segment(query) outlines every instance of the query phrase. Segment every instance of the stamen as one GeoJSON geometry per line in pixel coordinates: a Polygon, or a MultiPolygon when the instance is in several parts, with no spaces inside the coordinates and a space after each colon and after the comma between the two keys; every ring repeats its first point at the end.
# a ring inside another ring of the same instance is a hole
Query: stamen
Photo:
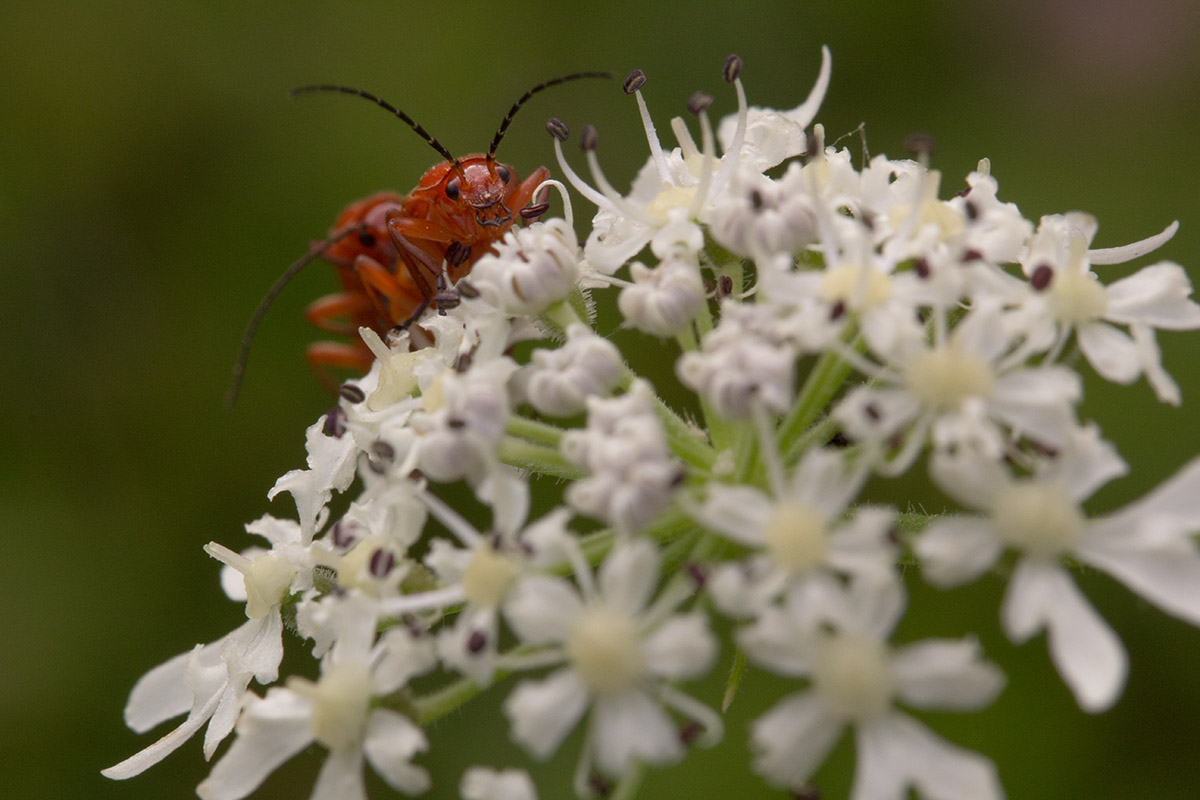
{"type": "Polygon", "coordinates": [[[666,158],[644,99],[640,91],[646,80],[645,74],[639,69],[634,69],[626,78],[623,88],[627,94],[633,93],[638,104],[639,112],[650,149],[652,158],[659,173],[660,179],[665,185],[671,183],[670,172],[668,168],[666,158]]]}
{"type": "Polygon", "coordinates": [[[628,217],[641,224],[651,227],[658,227],[642,210],[631,204],[614,189],[604,176],[595,152],[598,140],[598,135],[594,126],[588,125],[581,134],[581,147],[585,150],[587,161],[593,180],[610,206],[616,210],[619,215],[628,217]]]}
{"type": "Polygon", "coordinates": [[[610,212],[616,215],[620,215],[620,210],[616,208],[599,192],[580,178],[567,162],[563,153],[561,145],[568,135],[566,124],[556,118],[551,118],[547,123],[547,130],[552,134],[556,157],[561,171],[571,185],[583,196],[599,208],[610,212]]]}
{"type": "Polygon", "coordinates": [[[480,535],[469,522],[433,493],[422,488],[415,494],[425,504],[436,519],[440,522],[467,547],[474,547],[480,542],[480,535]]]}
{"type": "Polygon", "coordinates": [[[574,229],[573,218],[573,212],[569,193],[561,182],[554,179],[547,179],[537,186],[533,194],[536,197],[545,187],[554,187],[559,191],[564,207],[564,218],[569,228],[574,229]]]}
{"type": "Polygon", "coordinates": [[[671,121],[672,130],[676,138],[680,145],[681,154],[686,162],[692,159],[701,157],[701,153],[691,136],[682,118],[678,117],[674,117],[671,121]]]}
{"type": "Polygon", "coordinates": [[[734,136],[728,148],[724,151],[721,165],[714,179],[714,190],[723,186],[735,172],[739,157],[744,145],[744,140],[748,125],[748,108],[745,92],[739,77],[741,69],[741,59],[735,55],[730,55],[726,60],[724,74],[728,76],[732,72],[732,78],[726,77],[726,81],[733,82],[736,90],[738,103],[737,120],[734,136]],[[732,70],[730,64],[736,59],[736,68],[732,70]]]}
{"type": "Polygon", "coordinates": [[[713,130],[709,121],[706,109],[712,101],[712,96],[698,91],[689,100],[689,109],[698,114],[701,126],[703,159],[697,188],[689,208],[689,217],[693,219],[697,218],[706,201],[709,188],[712,183],[714,168],[716,160],[713,130]]]}

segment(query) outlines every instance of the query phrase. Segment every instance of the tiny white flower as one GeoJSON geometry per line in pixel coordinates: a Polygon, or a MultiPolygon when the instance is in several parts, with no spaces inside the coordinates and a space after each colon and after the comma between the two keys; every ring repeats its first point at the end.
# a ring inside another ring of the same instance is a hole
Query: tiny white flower
{"type": "Polygon", "coordinates": [[[783,699],[751,725],[751,743],[756,755],[755,767],[770,783],[797,790],[804,786],[849,725],[854,727],[858,762],[850,798],[857,800],[903,796],[907,787],[915,787],[922,796],[942,800],[1003,798],[993,763],[979,755],[948,744],[919,723],[893,709],[897,700],[915,707],[962,711],[978,709],[990,703],[1003,686],[1003,677],[996,668],[981,659],[978,645],[970,640],[925,640],[893,649],[885,642],[903,609],[903,594],[897,581],[858,580],[841,597],[843,602],[831,602],[825,606],[826,625],[815,629],[810,623],[808,609],[771,609],[738,638],[750,656],[777,673],[810,679],[810,686],[783,699]]]}
{"type": "Polygon", "coordinates": [[[277,607],[274,612],[248,621],[228,635],[206,645],[200,645],[165,662],[144,675],[134,686],[124,711],[126,724],[137,733],[145,732],[161,722],[186,712],[188,716],[181,725],[132,757],[102,771],[107,778],[121,780],[137,775],[162,760],[207,724],[204,746],[205,757],[210,759],[220,743],[233,729],[251,677],[265,685],[275,681],[283,654],[281,618],[277,607]]]}
{"type": "Polygon", "coordinates": [[[530,364],[517,374],[529,403],[541,413],[551,416],[572,416],[584,410],[588,396],[606,396],[617,386],[623,375],[623,365],[619,351],[612,342],[595,334],[581,323],[568,328],[566,342],[559,348],[538,348],[533,351],[530,364]]]}
{"type": "Polygon", "coordinates": [[[1097,228],[1095,218],[1078,212],[1043,217],[1022,263],[1034,291],[1021,318],[1035,340],[1045,341],[1055,358],[1073,332],[1081,352],[1093,367],[1108,380],[1128,385],[1144,374],[1161,401],[1180,404],[1179,388],[1162,367],[1154,329],[1185,330],[1200,328],[1200,306],[1189,299],[1193,288],[1185,272],[1176,264],[1161,261],[1105,287],[1090,270],[1091,263],[1115,263],[1143,253],[1167,241],[1178,226],[1174,223],[1155,238],[1108,251],[1087,250],[1097,228]],[[1128,336],[1116,326],[1129,326],[1128,336]]]}
{"type": "Polygon", "coordinates": [[[756,614],[787,593],[797,592],[810,597],[815,606],[820,604],[820,595],[838,584],[828,579],[833,575],[873,575],[879,579],[891,574],[895,548],[889,537],[895,512],[881,508],[861,508],[851,517],[845,516],[869,473],[864,469],[850,470],[842,453],[818,448],[807,453],[783,484],[769,495],[753,487],[712,483],[702,504],[691,512],[700,523],[753,550],[748,558],[721,565],[707,583],[723,611],[737,615],[756,614]]]}
{"type": "Polygon", "coordinates": [[[311,796],[316,800],[366,800],[362,766],[364,758],[390,786],[409,795],[425,791],[431,783],[425,770],[410,763],[414,756],[428,747],[423,732],[405,716],[382,707],[372,707],[372,699],[397,691],[411,679],[434,665],[430,643],[415,639],[402,627],[389,630],[374,644],[375,617],[367,605],[348,599],[340,609],[341,631],[337,644],[323,663],[321,677],[316,683],[293,677],[286,687],[271,688],[263,699],[250,700],[242,712],[235,741],[196,790],[203,800],[239,800],[254,791],[277,767],[316,740],[329,751],[311,796]]]}
{"type": "Polygon", "coordinates": [[[574,232],[563,219],[556,219],[545,222],[538,222],[524,228],[512,228],[494,248],[494,252],[485,253],[472,267],[469,282],[482,296],[485,301],[511,315],[532,315],[540,313],[565,298],[575,286],[578,277],[580,255],[574,232]]]}
{"type": "Polygon", "coordinates": [[[706,302],[704,286],[697,265],[681,259],[671,259],[659,263],[655,268],[648,267],[640,262],[633,262],[630,268],[632,283],[622,288],[618,298],[618,307],[626,321],[634,328],[653,335],[670,336],[682,331],[704,308],[706,302]]]}
{"type": "Polygon", "coordinates": [[[591,707],[584,766],[594,758],[596,766],[606,776],[620,776],[636,761],[654,765],[673,763],[684,755],[678,730],[665,708],[671,708],[700,724],[706,733],[702,743],[714,743],[720,737],[721,723],[717,714],[672,687],[668,681],[695,679],[706,673],[716,654],[717,644],[701,614],[671,614],[689,590],[652,600],[659,577],[659,556],[655,546],[644,540],[621,540],[614,546],[593,580],[589,569],[576,573],[579,589],[559,577],[527,576],[513,588],[504,605],[505,616],[521,640],[531,648],[544,648],[529,659],[538,666],[566,662],[564,666],[543,679],[522,681],[504,702],[504,711],[512,723],[512,737],[538,759],[548,757],[591,707]]]}
{"type": "Polygon", "coordinates": [[[1121,693],[1128,669],[1127,656],[1114,632],[1084,598],[1060,560],[1067,556],[1106,572],[1158,607],[1195,625],[1200,625],[1200,552],[1192,536],[1200,529],[1200,461],[1193,461],[1148,496],[1124,508],[1090,520],[1079,505],[1102,485],[1127,469],[1110,445],[1090,430],[1081,433],[1057,458],[1044,460],[1030,478],[1015,477],[999,463],[981,459],[970,453],[934,455],[932,473],[940,486],[967,507],[984,511],[983,517],[945,517],[931,523],[914,545],[929,580],[945,587],[971,580],[991,566],[1006,548],[1016,549],[1019,557],[1003,601],[1002,620],[1010,639],[1022,643],[1044,629],[1053,662],[1083,710],[1100,712],[1113,704],[1121,693]]]}
{"type": "Polygon", "coordinates": [[[727,301],[723,303],[721,322],[703,338],[700,350],[685,353],[676,364],[676,373],[685,385],[703,394],[718,413],[729,419],[747,419],[757,404],[771,411],[784,412],[794,400],[793,384],[797,354],[776,331],[769,328],[772,319],[759,304],[745,304],[727,301]]]}
{"type": "Polygon", "coordinates": [[[562,438],[561,449],[566,458],[584,469],[588,476],[570,484],[565,492],[568,503],[580,511],[603,519],[624,532],[636,531],[651,520],[668,505],[683,473],[667,446],[662,425],[656,416],[653,391],[643,380],[634,381],[627,393],[610,399],[592,397],[587,400],[588,415],[586,428],[569,430],[562,438]]]}

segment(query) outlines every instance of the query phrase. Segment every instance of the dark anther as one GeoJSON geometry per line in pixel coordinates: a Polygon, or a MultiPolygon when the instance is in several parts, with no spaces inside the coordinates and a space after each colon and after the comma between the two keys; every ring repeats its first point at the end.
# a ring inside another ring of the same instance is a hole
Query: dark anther
{"type": "Polygon", "coordinates": [[[481,631],[476,630],[471,633],[468,638],[466,644],[467,651],[472,654],[478,654],[487,646],[487,636],[481,631]]]}
{"type": "Polygon", "coordinates": [[[449,289],[436,293],[432,299],[433,304],[437,307],[439,314],[444,314],[447,309],[451,309],[457,307],[461,302],[461,294],[455,289],[449,289]]]}
{"type": "Polygon", "coordinates": [[[325,421],[323,425],[323,432],[326,436],[334,438],[340,438],[346,433],[346,412],[339,406],[335,406],[328,411],[325,416],[325,421]]]}
{"type": "Polygon", "coordinates": [[[357,235],[357,238],[360,244],[368,248],[374,247],[376,243],[376,237],[369,231],[364,229],[359,231],[357,235]]]}
{"type": "Polygon", "coordinates": [[[963,252],[961,259],[962,263],[967,263],[978,260],[984,260],[984,256],[979,250],[973,249],[968,249],[963,252]]]}
{"type": "Polygon", "coordinates": [[[680,728],[678,732],[679,741],[684,745],[688,745],[695,741],[700,736],[703,731],[703,727],[693,719],[684,723],[680,728]]]}
{"type": "Polygon", "coordinates": [[[916,258],[914,265],[914,271],[918,278],[927,279],[931,273],[931,269],[928,260],[923,256],[916,258]]]}
{"type": "Polygon", "coordinates": [[[886,540],[892,545],[900,545],[900,531],[894,524],[886,530],[885,535],[886,540]]]}
{"type": "Polygon", "coordinates": [[[459,355],[454,365],[455,373],[462,374],[469,370],[473,360],[473,351],[469,351],[459,355]]]}
{"type": "Polygon", "coordinates": [[[425,480],[425,477],[423,473],[420,469],[415,468],[410,471],[407,477],[410,480],[416,482],[421,482],[425,480]]]}
{"type": "Polygon", "coordinates": [[[468,299],[477,299],[480,295],[480,291],[464,278],[459,280],[454,287],[462,297],[468,299]]]}
{"type": "Polygon", "coordinates": [[[622,85],[623,91],[627,94],[632,94],[639,90],[646,82],[646,77],[644,73],[641,69],[633,69],[625,78],[622,85]]]}
{"type": "Polygon", "coordinates": [[[564,143],[569,137],[569,129],[564,121],[556,117],[552,117],[547,121],[546,126],[547,131],[555,138],[564,143]]]}
{"type": "Polygon", "coordinates": [[[872,231],[875,229],[875,216],[873,213],[864,210],[859,218],[860,221],[867,230],[872,231]]]}
{"type": "Polygon", "coordinates": [[[365,398],[365,393],[358,385],[350,383],[343,383],[339,388],[338,393],[340,398],[352,404],[357,404],[362,402],[365,398]]]}
{"type": "Polygon", "coordinates": [[[721,275],[718,281],[717,294],[717,298],[722,298],[732,293],[733,289],[733,281],[731,276],[727,275],[721,275]]]}
{"type": "Polygon", "coordinates": [[[756,211],[760,211],[764,206],[764,199],[761,193],[758,189],[753,189],[749,193],[748,198],[752,207],[756,211]]]}
{"type": "Polygon", "coordinates": [[[470,252],[470,248],[457,241],[452,241],[447,247],[444,258],[449,267],[455,267],[460,266],[469,256],[470,252]]]}
{"type": "Polygon", "coordinates": [[[585,152],[590,152],[595,150],[598,145],[598,132],[595,126],[589,124],[584,126],[580,134],[580,148],[585,152]]]}
{"type": "Polygon", "coordinates": [[[520,216],[526,220],[536,220],[548,210],[550,206],[548,200],[526,206],[519,211],[520,216]]]}
{"type": "Polygon", "coordinates": [[[731,83],[738,79],[742,66],[742,60],[736,54],[732,54],[726,57],[723,65],[722,74],[725,81],[731,83]]]}
{"type": "Polygon", "coordinates": [[[332,542],[335,548],[343,550],[348,549],[357,541],[357,536],[354,529],[354,524],[339,519],[334,525],[331,534],[332,542]]]}
{"type": "Polygon", "coordinates": [[[1035,290],[1040,292],[1046,290],[1050,285],[1053,279],[1054,271],[1050,265],[1046,264],[1041,264],[1034,269],[1030,279],[1030,284],[1035,290]]]}
{"type": "Polygon", "coordinates": [[[713,99],[711,95],[702,91],[697,91],[690,96],[687,103],[687,108],[690,113],[697,115],[709,107],[713,99]]]}
{"type": "Polygon", "coordinates": [[[850,446],[853,444],[852,440],[847,437],[844,431],[839,430],[832,436],[826,444],[827,447],[834,449],[842,449],[850,446]]]}
{"type": "Polygon", "coordinates": [[[686,573],[697,588],[703,588],[707,582],[708,576],[708,571],[704,565],[694,562],[689,562],[686,567],[686,573]]]}
{"type": "Polygon", "coordinates": [[[924,155],[928,156],[933,154],[933,139],[929,134],[921,133],[913,133],[908,136],[905,141],[905,149],[910,153],[914,155],[924,155]]]}
{"type": "Polygon", "coordinates": [[[670,478],[669,486],[673,489],[682,485],[686,482],[687,476],[686,472],[681,468],[676,471],[670,478]]]}
{"type": "Polygon", "coordinates": [[[805,132],[805,147],[804,154],[806,159],[814,155],[819,148],[819,141],[814,131],[811,129],[805,132]]]}
{"type": "Polygon", "coordinates": [[[840,319],[845,313],[846,309],[845,300],[839,300],[834,303],[830,310],[829,315],[830,320],[833,321],[840,319]]]}
{"type": "Polygon", "coordinates": [[[450,417],[446,423],[449,428],[453,430],[459,430],[466,427],[466,421],[457,417],[450,417]]]}
{"type": "Polygon", "coordinates": [[[614,787],[610,781],[596,772],[592,772],[588,777],[587,784],[593,795],[600,797],[606,797],[612,793],[614,787]]]}
{"type": "Polygon", "coordinates": [[[379,579],[385,578],[393,568],[395,564],[395,557],[393,553],[383,548],[374,550],[369,560],[369,569],[370,573],[374,578],[379,579]]]}
{"type": "Polygon", "coordinates": [[[978,219],[979,215],[979,210],[977,205],[969,199],[965,204],[964,209],[967,219],[972,222],[978,219]]]}
{"type": "Polygon", "coordinates": [[[873,422],[877,422],[883,417],[878,407],[870,403],[863,408],[865,416],[873,422]]]}
{"type": "Polygon", "coordinates": [[[391,444],[383,440],[377,440],[371,444],[371,453],[380,460],[385,462],[389,462],[395,460],[395,449],[391,444]]]}

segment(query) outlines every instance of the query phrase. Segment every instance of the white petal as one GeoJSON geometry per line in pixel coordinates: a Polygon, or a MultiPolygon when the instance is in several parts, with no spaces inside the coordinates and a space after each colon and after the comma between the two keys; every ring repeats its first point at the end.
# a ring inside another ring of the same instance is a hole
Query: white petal
{"type": "Polygon", "coordinates": [[[161,722],[188,711],[193,705],[193,694],[183,678],[189,658],[202,645],[197,645],[193,650],[184,652],[153,668],[139,679],[131,690],[124,712],[125,723],[135,732],[144,733],[161,722]]]}
{"type": "Polygon", "coordinates": [[[237,737],[206,779],[197,788],[197,794],[204,800],[239,800],[254,791],[271,772],[309,744],[313,739],[309,703],[286,689],[272,689],[263,700],[255,702],[244,710],[237,737]]]}
{"type": "Polygon", "coordinates": [[[785,698],[751,724],[751,746],[755,753],[754,769],[772,783],[784,787],[797,787],[803,785],[823,761],[838,739],[844,727],[812,692],[800,692],[785,698]]]}
{"type": "Polygon", "coordinates": [[[1018,643],[1026,640],[1044,628],[1052,661],[1082,709],[1091,712],[1099,712],[1111,706],[1119,696],[1126,678],[1128,665],[1126,653],[1113,631],[1081,594],[1068,575],[1059,566],[1022,558],[1013,573],[1003,602],[1002,623],[1009,638],[1018,643]]]}
{"type": "Polygon", "coordinates": [[[1095,532],[1099,535],[1115,537],[1117,541],[1133,536],[1143,536],[1142,531],[1159,535],[1176,536],[1182,534],[1189,535],[1200,531],[1200,458],[1195,458],[1166,481],[1142,498],[1112,514],[1095,521],[1095,532]],[[1147,525],[1147,520],[1154,520],[1154,525],[1147,525]]]}
{"type": "Polygon", "coordinates": [[[858,730],[856,737],[858,756],[851,800],[899,800],[906,796],[905,789],[910,785],[916,788],[919,796],[932,800],[1001,800],[1004,796],[994,764],[983,756],[948,743],[914,720],[897,714],[892,714],[858,730]]]}
{"type": "Polygon", "coordinates": [[[223,696],[218,694],[210,698],[209,702],[190,715],[180,726],[163,736],[148,747],[119,763],[102,771],[101,775],[114,780],[123,780],[138,774],[161,761],[194,735],[210,718],[223,696]]]}
{"type": "Polygon", "coordinates": [[[1117,264],[1132,260],[1159,248],[1173,237],[1179,226],[1178,221],[1173,221],[1160,233],[1134,243],[1118,247],[1087,250],[1087,258],[1091,264],[1098,265],[1117,264]]]}
{"type": "Polygon", "coordinates": [[[1095,370],[1107,380],[1126,385],[1136,380],[1141,373],[1137,347],[1131,338],[1111,325],[1101,322],[1095,322],[1079,327],[1076,332],[1077,340],[1081,351],[1095,370]]]}
{"type": "Polygon", "coordinates": [[[755,547],[761,547],[763,539],[763,527],[769,517],[771,504],[767,496],[753,486],[713,484],[703,505],[694,516],[703,525],[740,543],[755,547]]]}
{"type": "Polygon", "coordinates": [[[635,690],[611,696],[598,697],[595,703],[591,724],[597,765],[603,773],[614,776],[624,775],[635,759],[653,765],[670,764],[682,758],[683,748],[676,729],[669,716],[644,692],[635,690]]]}
{"type": "Polygon", "coordinates": [[[1200,306],[1189,299],[1192,292],[1191,283],[1185,271],[1177,263],[1161,262],[1144,268],[1108,286],[1109,303],[1105,314],[1106,318],[1116,322],[1146,324],[1158,328],[1174,330],[1190,330],[1200,326],[1200,306]]]}
{"type": "Polygon", "coordinates": [[[498,771],[483,767],[470,767],[464,773],[459,790],[463,800],[537,800],[536,790],[528,773],[523,770],[511,769],[498,771]]]}
{"type": "MultiPolygon", "coordinates": [[[[1108,573],[1160,608],[1194,625],[1200,625],[1200,556],[1193,541],[1182,539],[1167,540],[1156,547],[1121,546],[1114,542],[1102,545],[1081,547],[1078,552],[1079,559],[1108,573]]],[[[1153,524],[1153,516],[1146,523],[1153,524]]]]}
{"type": "Polygon", "coordinates": [[[892,671],[897,683],[897,692],[906,703],[918,708],[934,708],[958,710],[974,710],[990,704],[1004,687],[1004,675],[993,664],[983,661],[979,643],[970,639],[956,640],[925,640],[898,649],[893,655],[892,671]]]}
{"type": "Polygon", "coordinates": [[[430,785],[429,774],[422,768],[410,763],[416,754],[427,750],[428,745],[424,732],[405,716],[387,709],[374,709],[369,718],[364,743],[365,754],[373,769],[392,787],[407,794],[416,794],[427,790],[430,785]]]}
{"type": "Polygon", "coordinates": [[[1138,347],[1142,368],[1159,401],[1178,406],[1181,402],[1181,394],[1178,386],[1170,375],[1162,366],[1160,350],[1157,343],[1154,329],[1144,324],[1133,324],[1130,329],[1133,339],[1138,347]]]}
{"type": "Polygon", "coordinates": [[[529,644],[541,644],[566,641],[571,625],[582,611],[582,601],[572,585],[561,578],[533,575],[519,581],[509,592],[504,600],[503,609],[506,618],[522,641],[529,644]]]}
{"type": "Polygon", "coordinates": [[[943,588],[961,584],[978,577],[997,560],[1003,549],[990,521],[982,518],[954,517],[942,517],[928,526],[916,539],[913,548],[921,562],[922,574],[929,582],[943,588]]]}
{"type": "Polygon", "coordinates": [[[700,677],[707,673],[717,652],[717,641],[709,629],[706,615],[698,613],[671,616],[642,641],[642,652],[648,670],[659,676],[676,679],[692,679],[700,677]]]}
{"type": "Polygon", "coordinates": [[[587,708],[588,694],[578,677],[572,670],[562,669],[541,680],[527,680],[518,685],[505,701],[503,711],[512,723],[512,737],[538,759],[544,759],[551,755],[574,726],[587,708]]]}
{"type": "Polygon", "coordinates": [[[362,768],[363,752],[359,747],[348,747],[329,752],[318,774],[309,800],[367,800],[367,796],[362,768]]]}
{"type": "Polygon", "coordinates": [[[637,539],[626,541],[618,541],[600,567],[598,574],[599,594],[609,608],[635,616],[645,608],[658,583],[660,558],[656,547],[646,539],[637,539]]]}

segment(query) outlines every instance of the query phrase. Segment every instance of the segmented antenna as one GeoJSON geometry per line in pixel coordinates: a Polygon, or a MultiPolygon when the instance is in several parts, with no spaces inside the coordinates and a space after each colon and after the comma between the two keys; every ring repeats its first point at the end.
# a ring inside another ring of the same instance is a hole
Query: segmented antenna
{"type": "Polygon", "coordinates": [[[457,165],[457,159],[439,142],[420,125],[405,113],[384,100],[372,94],[362,90],[346,86],[326,84],[299,87],[291,90],[290,95],[295,96],[308,93],[323,92],[336,92],[360,97],[373,102],[391,113],[400,119],[416,132],[419,136],[445,159],[457,165]]]}
{"type": "Polygon", "coordinates": [[[515,115],[519,108],[535,94],[543,90],[569,81],[586,78],[599,78],[612,79],[614,75],[608,72],[589,71],[571,74],[546,81],[528,90],[517,100],[506,114],[494,136],[487,154],[490,161],[493,157],[500,143],[515,115]]]}

